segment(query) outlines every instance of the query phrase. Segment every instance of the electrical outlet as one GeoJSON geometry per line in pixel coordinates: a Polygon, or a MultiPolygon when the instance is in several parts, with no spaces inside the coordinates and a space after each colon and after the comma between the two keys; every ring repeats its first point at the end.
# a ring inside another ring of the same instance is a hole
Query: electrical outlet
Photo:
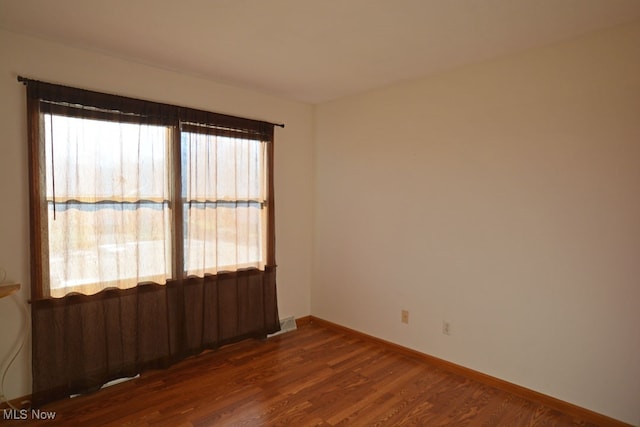
{"type": "Polygon", "coordinates": [[[409,323],[409,311],[407,310],[401,310],[401,322],[407,324],[409,323]]]}
{"type": "Polygon", "coordinates": [[[444,321],[443,319],[442,326],[442,333],[446,335],[451,335],[452,333],[451,329],[451,325],[448,321],[444,321]]]}

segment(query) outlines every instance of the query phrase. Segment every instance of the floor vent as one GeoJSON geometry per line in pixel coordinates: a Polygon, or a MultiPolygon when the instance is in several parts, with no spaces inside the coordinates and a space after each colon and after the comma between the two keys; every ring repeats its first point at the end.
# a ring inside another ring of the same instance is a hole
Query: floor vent
{"type": "Polygon", "coordinates": [[[273,334],[269,335],[269,337],[292,331],[297,329],[295,318],[292,316],[280,320],[280,326],[281,330],[280,331],[273,334]]]}

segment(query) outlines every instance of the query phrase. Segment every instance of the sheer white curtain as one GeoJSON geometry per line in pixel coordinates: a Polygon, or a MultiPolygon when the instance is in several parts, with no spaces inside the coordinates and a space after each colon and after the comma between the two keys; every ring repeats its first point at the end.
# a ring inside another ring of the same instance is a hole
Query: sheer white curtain
{"type": "Polygon", "coordinates": [[[146,280],[164,284],[171,275],[171,213],[169,208],[170,150],[170,127],[129,123],[45,114],[44,119],[46,175],[46,194],[48,215],[49,287],[51,297],[61,297],[70,292],[92,294],[108,287],[128,288],[146,280]]]}
{"type": "Polygon", "coordinates": [[[185,216],[185,262],[187,275],[202,276],[206,273],[215,273],[253,267],[263,269],[266,261],[266,251],[267,211],[266,207],[267,183],[264,178],[266,169],[266,143],[258,140],[206,133],[182,132],[183,189],[185,216]]]}

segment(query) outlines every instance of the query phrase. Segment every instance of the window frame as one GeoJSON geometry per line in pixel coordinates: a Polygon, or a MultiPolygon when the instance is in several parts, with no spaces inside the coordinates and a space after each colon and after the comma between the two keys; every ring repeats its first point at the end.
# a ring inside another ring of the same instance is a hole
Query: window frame
{"type": "Polygon", "coordinates": [[[274,186],[273,179],[273,146],[274,124],[199,110],[90,91],[31,80],[27,80],[27,90],[29,173],[31,212],[30,229],[31,237],[32,299],[45,299],[51,297],[49,282],[50,269],[48,247],[48,210],[46,190],[46,168],[43,118],[45,114],[50,114],[112,121],[118,123],[152,124],[166,126],[170,134],[168,141],[170,145],[168,162],[169,196],[168,206],[171,225],[171,280],[181,280],[185,278],[186,266],[184,244],[185,211],[182,184],[182,133],[192,131],[219,136],[259,140],[266,143],[266,169],[262,177],[266,190],[264,205],[266,216],[263,245],[266,251],[263,255],[265,269],[275,266],[275,225],[273,195],[274,186]]]}

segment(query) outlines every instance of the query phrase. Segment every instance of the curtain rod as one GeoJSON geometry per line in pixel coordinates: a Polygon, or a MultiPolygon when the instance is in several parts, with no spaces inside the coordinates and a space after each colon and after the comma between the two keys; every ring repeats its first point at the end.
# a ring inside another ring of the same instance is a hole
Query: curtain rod
{"type": "MultiPolygon", "coordinates": [[[[30,82],[37,82],[37,80],[26,78],[22,76],[18,75],[17,77],[17,81],[26,85],[30,82]]],[[[282,128],[286,128],[284,123],[277,123],[265,122],[270,125],[275,126],[282,128]]]]}

